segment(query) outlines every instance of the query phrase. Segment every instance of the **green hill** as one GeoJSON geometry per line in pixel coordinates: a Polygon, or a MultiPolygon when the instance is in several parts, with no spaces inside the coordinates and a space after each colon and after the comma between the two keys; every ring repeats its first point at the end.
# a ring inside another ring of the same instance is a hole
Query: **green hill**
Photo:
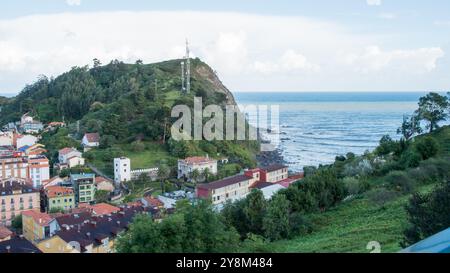
{"type": "Polygon", "coordinates": [[[68,128],[43,135],[43,140],[50,152],[49,156],[54,159],[57,149],[70,145],[76,145],[75,139],[79,140],[85,132],[99,132],[101,136],[101,149],[88,155],[89,160],[98,164],[100,168],[109,172],[112,158],[119,155],[127,155],[134,159],[134,165],[141,167],[151,167],[162,162],[174,166],[176,158],[194,155],[227,156],[233,162],[245,167],[254,166],[258,143],[246,141],[225,141],[220,143],[202,141],[176,142],[170,140],[170,126],[175,119],[170,118],[171,107],[175,104],[183,104],[192,107],[194,96],[202,97],[204,106],[214,104],[222,106],[235,103],[232,93],[225,87],[212,69],[199,59],[193,59],[191,67],[191,92],[185,95],[181,93],[181,60],[173,60],[151,64],[143,64],[139,62],[132,64],[115,61],[103,66],[96,62],[94,67],[74,67],[69,71],[53,79],[42,76],[34,83],[25,87],[19,95],[8,100],[3,106],[0,124],[18,120],[21,115],[28,112],[45,123],[53,121],[65,121],[69,124],[68,128]]]}

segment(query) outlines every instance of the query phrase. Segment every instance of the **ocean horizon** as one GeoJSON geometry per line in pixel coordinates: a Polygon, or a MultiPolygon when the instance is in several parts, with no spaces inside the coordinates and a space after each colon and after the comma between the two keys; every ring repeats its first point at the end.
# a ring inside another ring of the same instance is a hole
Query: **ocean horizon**
{"type": "MultiPolygon", "coordinates": [[[[301,171],[304,166],[317,166],[321,164],[329,164],[333,162],[336,156],[352,152],[359,155],[367,151],[372,151],[378,144],[382,136],[388,134],[394,139],[400,139],[397,130],[401,125],[404,115],[410,115],[416,110],[419,98],[428,92],[317,92],[313,93],[305,92],[292,93],[288,92],[256,93],[250,92],[238,92],[233,94],[239,104],[280,105],[280,135],[281,143],[278,147],[289,166],[295,171],[301,171]]],[[[256,121],[249,121],[252,125],[256,126],[256,121]]]]}

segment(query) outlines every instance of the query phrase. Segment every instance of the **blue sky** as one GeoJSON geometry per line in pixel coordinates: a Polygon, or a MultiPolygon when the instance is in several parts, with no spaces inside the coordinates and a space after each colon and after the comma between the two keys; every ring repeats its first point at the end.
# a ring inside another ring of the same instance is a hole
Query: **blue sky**
{"type": "Polygon", "coordinates": [[[93,58],[98,58],[105,62],[115,59],[132,62],[138,58],[150,62],[179,57],[183,55],[183,41],[186,36],[191,40],[193,54],[203,59],[215,68],[226,85],[234,91],[425,91],[433,90],[444,91],[450,88],[450,1],[392,0],[280,0],[274,1],[239,0],[218,1],[194,0],[188,1],[96,0],[16,0],[0,2],[0,92],[16,93],[40,74],[55,76],[74,66],[90,64],[93,58]]]}

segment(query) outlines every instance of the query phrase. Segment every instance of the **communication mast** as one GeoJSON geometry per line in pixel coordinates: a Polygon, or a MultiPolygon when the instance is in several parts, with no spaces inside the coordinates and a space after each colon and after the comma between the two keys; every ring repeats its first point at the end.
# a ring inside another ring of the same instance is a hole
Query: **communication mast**
{"type": "Polygon", "coordinates": [[[181,75],[182,85],[182,89],[181,90],[183,94],[185,91],[185,63],[183,62],[181,62],[181,75]]]}
{"type": "Polygon", "coordinates": [[[186,93],[190,93],[190,89],[191,85],[190,80],[191,75],[190,66],[190,56],[189,43],[187,39],[186,40],[186,76],[186,93]]]}

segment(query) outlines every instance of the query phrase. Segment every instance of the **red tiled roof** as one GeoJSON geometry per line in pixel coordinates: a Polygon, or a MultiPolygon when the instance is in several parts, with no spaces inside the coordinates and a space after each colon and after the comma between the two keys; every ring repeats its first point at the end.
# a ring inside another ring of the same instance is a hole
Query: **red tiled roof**
{"type": "Polygon", "coordinates": [[[76,150],[73,148],[64,148],[60,150],[59,149],[59,154],[61,155],[65,155],[70,153],[71,152],[76,150]]]}
{"type": "Polygon", "coordinates": [[[99,215],[106,215],[114,213],[120,211],[120,208],[104,203],[99,203],[101,204],[96,204],[91,206],[92,209],[94,214],[99,215]]]}
{"type": "Polygon", "coordinates": [[[95,142],[99,142],[100,138],[100,135],[97,133],[86,133],[85,136],[87,138],[88,142],[92,142],[91,143],[95,142]]]}
{"type": "Polygon", "coordinates": [[[73,189],[65,187],[57,186],[50,186],[46,188],[46,193],[49,198],[51,198],[61,196],[73,195],[74,194],[73,189]]]}
{"type": "Polygon", "coordinates": [[[155,207],[161,207],[165,205],[158,199],[150,197],[145,197],[144,199],[148,202],[150,206],[155,207]]]}
{"type": "Polygon", "coordinates": [[[8,229],[5,227],[0,226],[0,240],[6,239],[7,238],[13,235],[13,232],[8,229]]]}
{"type": "Polygon", "coordinates": [[[206,157],[189,157],[183,160],[189,164],[199,164],[212,163],[216,161],[216,160],[206,157]]]}
{"type": "Polygon", "coordinates": [[[101,176],[96,176],[95,179],[95,183],[98,184],[102,183],[103,182],[111,182],[105,178],[101,176]]]}
{"type": "Polygon", "coordinates": [[[35,222],[36,223],[42,226],[47,226],[54,218],[52,217],[48,214],[33,210],[28,210],[30,211],[26,211],[22,212],[22,216],[32,217],[35,222]]]}

